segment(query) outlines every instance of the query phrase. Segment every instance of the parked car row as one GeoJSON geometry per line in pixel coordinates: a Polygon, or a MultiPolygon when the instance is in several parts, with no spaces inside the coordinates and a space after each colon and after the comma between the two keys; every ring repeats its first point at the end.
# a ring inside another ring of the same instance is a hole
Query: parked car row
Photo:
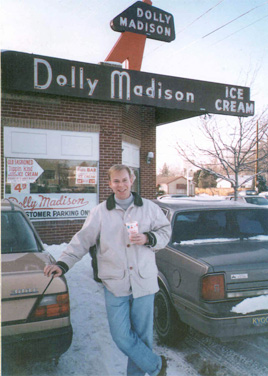
{"type": "MultiPolygon", "coordinates": [[[[237,201],[256,205],[268,205],[268,192],[263,192],[259,194],[256,191],[252,190],[249,190],[245,191],[240,191],[237,197],[237,201]]],[[[178,199],[183,199],[181,198],[192,200],[202,200],[205,198],[201,196],[189,196],[181,194],[167,194],[157,197],[157,200],[178,199]]],[[[224,200],[224,199],[232,201],[236,201],[234,195],[229,195],[227,196],[217,196],[216,199],[220,200],[224,200]]],[[[214,199],[216,198],[213,196],[207,196],[208,201],[209,200],[214,199]]]]}
{"type": "MultiPolygon", "coordinates": [[[[248,204],[261,205],[268,205],[268,201],[265,197],[257,195],[250,195],[246,196],[246,195],[244,196],[238,196],[237,199],[238,202],[243,202],[248,204]]],[[[235,200],[235,197],[233,196],[228,196],[229,200],[235,200]]]]}

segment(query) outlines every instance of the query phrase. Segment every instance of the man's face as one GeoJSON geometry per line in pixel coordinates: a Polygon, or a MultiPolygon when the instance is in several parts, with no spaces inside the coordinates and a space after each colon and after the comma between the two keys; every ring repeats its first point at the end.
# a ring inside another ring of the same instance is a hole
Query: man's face
{"type": "Polygon", "coordinates": [[[131,191],[131,187],[133,182],[129,175],[127,170],[123,170],[119,171],[115,171],[111,174],[109,184],[110,187],[114,193],[116,198],[123,200],[129,198],[131,191]]]}

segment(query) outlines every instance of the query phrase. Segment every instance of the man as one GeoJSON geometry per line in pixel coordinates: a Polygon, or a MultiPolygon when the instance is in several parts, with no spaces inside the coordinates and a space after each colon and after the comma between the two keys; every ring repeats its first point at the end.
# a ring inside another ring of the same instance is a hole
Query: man
{"type": "Polygon", "coordinates": [[[56,277],[65,273],[88,252],[89,248],[97,244],[98,275],[104,286],[107,315],[112,337],[119,348],[128,358],[127,376],[143,376],[147,373],[151,376],[166,376],[166,359],[152,352],[153,338],[153,319],[154,295],[158,291],[157,270],[155,259],[155,252],[165,247],[169,240],[171,231],[169,222],[159,207],[151,201],[130,192],[134,178],[132,172],[126,165],[115,165],[109,169],[109,185],[113,193],[107,200],[93,208],[80,231],[73,238],[55,265],[49,265],[45,267],[44,272],[46,276],[50,277],[54,271],[56,277]],[[129,234],[125,223],[138,222],[138,232],[129,234]]]}

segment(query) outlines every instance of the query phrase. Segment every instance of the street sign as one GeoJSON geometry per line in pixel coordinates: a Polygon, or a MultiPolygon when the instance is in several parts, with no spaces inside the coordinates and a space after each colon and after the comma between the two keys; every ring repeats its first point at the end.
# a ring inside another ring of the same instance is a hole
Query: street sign
{"type": "Polygon", "coordinates": [[[126,31],[134,33],[146,35],[148,38],[162,41],[167,42],[172,42],[175,38],[175,31],[174,20],[173,15],[158,8],[152,6],[141,1],[138,1],[121,13],[111,21],[111,28],[115,31],[120,32],[124,32],[126,31]]]}

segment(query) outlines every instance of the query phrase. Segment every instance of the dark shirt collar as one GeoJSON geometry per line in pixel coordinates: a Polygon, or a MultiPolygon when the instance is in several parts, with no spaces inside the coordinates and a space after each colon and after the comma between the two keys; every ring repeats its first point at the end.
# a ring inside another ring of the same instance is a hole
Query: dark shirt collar
{"type": "MultiPolygon", "coordinates": [[[[111,210],[115,208],[116,206],[115,197],[114,199],[114,194],[113,194],[109,196],[106,202],[106,206],[108,210],[111,210]]],[[[141,197],[135,192],[132,192],[132,193],[134,197],[134,205],[139,206],[143,206],[143,202],[141,197]]]]}

